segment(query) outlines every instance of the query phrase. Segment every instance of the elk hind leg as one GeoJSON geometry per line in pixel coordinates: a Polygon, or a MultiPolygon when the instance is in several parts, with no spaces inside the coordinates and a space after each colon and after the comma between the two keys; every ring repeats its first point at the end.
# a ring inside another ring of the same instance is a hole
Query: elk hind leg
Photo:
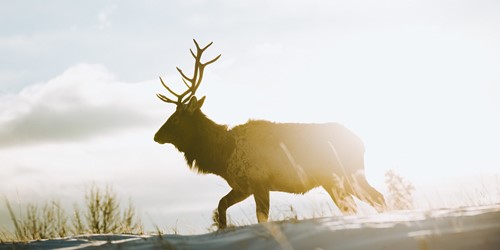
{"type": "Polygon", "coordinates": [[[379,212],[385,211],[386,207],[384,196],[378,191],[369,184],[364,174],[354,176],[354,195],[361,200],[368,203],[373,207],[379,212]]]}
{"type": "Polygon", "coordinates": [[[344,188],[341,188],[335,185],[324,185],[322,186],[329,195],[340,210],[344,215],[348,215],[355,214],[357,211],[357,207],[351,194],[347,192],[344,188]]]}
{"type": "Polygon", "coordinates": [[[269,191],[267,190],[259,190],[254,193],[254,197],[256,204],[256,211],[257,219],[259,223],[268,221],[269,210],[270,202],[269,191]]]}
{"type": "Polygon", "coordinates": [[[216,222],[220,230],[227,227],[227,225],[226,210],[233,205],[247,198],[247,197],[251,195],[234,189],[232,189],[229,193],[220,200],[218,205],[217,214],[214,216],[217,221],[216,222]]]}

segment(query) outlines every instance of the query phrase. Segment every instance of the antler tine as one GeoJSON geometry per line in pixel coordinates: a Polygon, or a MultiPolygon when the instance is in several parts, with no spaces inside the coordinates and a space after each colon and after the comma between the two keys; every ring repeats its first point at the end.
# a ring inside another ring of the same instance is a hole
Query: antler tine
{"type": "Polygon", "coordinates": [[[210,64],[218,60],[221,56],[221,54],[218,55],[218,56],[211,60],[203,64],[205,66],[210,64]]]}
{"type": "Polygon", "coordinates": [[[165,102],[169,103],[173,103],[175,104],[179,103],[168,98],[161,94],[157,94],[159,93],[156,94],[158,98],[165,102]]]}
{"type": "Polygon", "coordinates": [[[161,77],[159,77],[160,79],[161,84],[172,94],[177,97],[178,101],[176,102],[160,94],[157,94],[158,97],[162,100],[166,102],[173,103],[182,103],[182,98],[183,100],[184,96],[190,92],[190,88],[188,85],[188,90],[187,90],[181,94],[178,94],[169,88],[164,82],[161,77]]]}
{"type": "Polygon", "coordinates": [[[218,60],[221,56],[221,54],[218,55],[218,56],[211,60],[205,63],[200,63],[200,67],[199,68],[200,72],[199,73],[199,77],[196,84],[195,85],[194,91],[196,91],[196,90],[199,86],[200,85],[203,78],[204,68],[208,65],[218,60]]]}
{"type": "Polygon", "coordinates": [[[200,48],[198,43],[197,43],[196,39],[193,39],[193,43],[194,42],[197,49],[198,51],[199,49],[200,48]]]}
{"type": "Polygon", "coordinates": [[[198,44],[194,38],[193,40],[197,48],[197,50],[202,52],[204,51],[214,43],[212,42],[211,42],[205,46],[206,47],[200,49],[200,48],[198,44]]]}
{"type": "Polygon", "coordinates": [[[199,45],[196,40],[197,39],[193,39],[193,43],[194,42],[198,52],[199,51],[201,50],[199,45]]]}
{"type": "Polygon", "coordinates": [[[189,49],[190,52],[194,59],[198,59],[197,58],[196,54],[191,50],[193,49],[189,49]]]}
{"type": "Polygon", "coordinates": [[[169,88],[164,82],[161,77],[161,75],[159,78],[162,85],[172,94],[177,97],[179,97],[179,95],[169,88]]]}
{"type": "Polygon", "coordinates": [[[181,79],[185,85],[186,86],[189,88],[191,88],[188,84],[184,78],[181,78],[181,79]]]}
{"type": "Polygon", "coordinates": [[[196,55],[190,48],[191,55],[196,59],[198,59],[198,56],[199,54],[201,59],[201,53],[202,53],[209,47],[214,43],[212,42],[209,43],[209,44],[202,48],[199,47],[199,45],[195,39],[192,40],[194,41],[197,51],[196,55]]]}
{"type": "Polygon", "coordinates": [[[179,67],[176,67],[177,71],[180,73],[183,78],[183,79],[187,80],[191,82],[194,80],[190,78],[185,75],[179,67]]]}

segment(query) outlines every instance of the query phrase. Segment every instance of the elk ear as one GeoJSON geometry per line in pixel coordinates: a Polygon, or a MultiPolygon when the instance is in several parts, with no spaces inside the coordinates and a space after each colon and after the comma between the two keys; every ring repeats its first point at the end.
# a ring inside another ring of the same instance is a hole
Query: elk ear
{"type": "Polygon", "coordinates": [[[201,109],[202,105],[203,106],[205,99],[206,96],[203,96],[198,102],[198,109],[201,109]]]}
{"type": "Polygon", "coordinates": [[[187,105],[187,109],[186,107],[187,112],[191,114],[195,112],[196,110],[200,109],[204,102],[205,98],[205,96],[203,97],[198,101],[196,97],[194,95],[190,100],[188,104],[187,105]]]}

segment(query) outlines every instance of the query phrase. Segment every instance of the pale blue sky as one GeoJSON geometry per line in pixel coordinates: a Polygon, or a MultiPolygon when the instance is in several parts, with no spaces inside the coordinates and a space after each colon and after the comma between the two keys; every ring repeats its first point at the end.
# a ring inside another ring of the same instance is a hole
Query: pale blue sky
{"type": "MultiPolygon", "coordinates": [[[[392,167],[415,183],[438,182],[442,177],[500,173],[500,5],[496,0],[444,1],[198,1],[0,1],[0,159],[2,171],[0,178],[0,194],[23,201],[42,200],[52,197],[76,202],[91,181],[112,183],[122,196],[130,195],[150,220],[166,224],[177,220],[208,221],[219,199],[229,189],[223,181],[214,177],[198,176],[188,171],[180,154],[172,147],[155,144],[151,137],[175,108],[156,99],[155,92],[165,92],[156,78],[160,75],[172,85],[182,86],[174,66],[190,71],[192,62],[188,49],[193,47],[192,37],[202,43],[215,42],[207,53],[207,58],[222,53],[222,58],[207,70],[205,79],[198,93],[207,96],[203,111],[216,122],[235,125],[252,118],[284,122],[341,122],[358,133],[367,145],[367,171],[371,182],[383,189],[383,172],[392,167]]],[[[0,224],[6,220],[0,205],[0,224]]]]}

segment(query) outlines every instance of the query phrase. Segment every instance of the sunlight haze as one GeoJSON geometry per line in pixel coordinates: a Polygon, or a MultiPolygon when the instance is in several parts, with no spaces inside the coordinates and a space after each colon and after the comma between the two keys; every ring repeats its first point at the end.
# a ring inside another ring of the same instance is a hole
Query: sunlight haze
{"type": "MultiPolygon", "coordinates": [[[[191,74],[193,62],[188,50],[194,47],[193,38],[204,44],[214,42],[203,58],[223,55],[216,63],[208,66],[197,96],[207,96],[202,111],[216,123],[234,126],[255,118],[278,122],[315,123],[338,122],[352,130],[364,140],[366,148],[366,170],[368,181],[384,191],[384,173],[392,168],[417,186],[427,187],[457,179],[482,176],[499,176],[500,170],[500,2],[487,0],[431,1],[201,1],[82,1],[77,3],[64,1],[1,1],[0,14],[0,37],[0,195],[20,204],[57,198],[70,208],[92,182],[112,184],[125,202],[130,198],[138,208],[148,229],[175,225],[178,221],[186,232],[201,230],[210,225],[212,213],[221,197],[230,189],[220,177],[197,175],[189,170],[183,156],[171,145],[159,145],[152,137],[176,108],[157,99],[156,93],[168,94],[158,80],[159,75],[177,91],[184,87],[175,66],[191,74]]],[[[322,192],[315,189],[309,197],[279,194],[279,205],[315,200],[319,204],[331,202],[322,192]]],[[[249,210],[253,199],[229,209],[229,213],[249,210]]],[[[0,225],[11,223],[3,204],[0,208],[0,225]]]]}

